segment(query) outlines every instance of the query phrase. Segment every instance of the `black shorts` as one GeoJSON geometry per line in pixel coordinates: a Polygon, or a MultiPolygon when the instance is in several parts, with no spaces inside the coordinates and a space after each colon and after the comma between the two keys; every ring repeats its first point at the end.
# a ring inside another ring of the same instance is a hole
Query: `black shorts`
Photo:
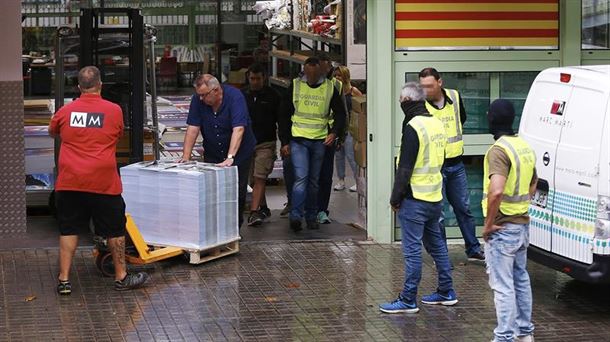
{"type": "Polygon", "coordinates": [[[90,221],[92,218],[95,229],[95,234],[108,238],[125,236],[126,217],[125,216],[125,204],[121,195],[110,195],[73,191],[57,191],[55,196],[60,235],[77,235],[79,231],[88,231],[90,226],[90,221]]]}

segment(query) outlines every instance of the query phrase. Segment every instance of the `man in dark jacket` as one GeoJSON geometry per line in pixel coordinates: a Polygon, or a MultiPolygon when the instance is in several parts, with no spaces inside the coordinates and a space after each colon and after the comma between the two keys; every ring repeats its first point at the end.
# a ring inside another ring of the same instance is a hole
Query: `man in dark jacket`
{"type": "Polygon", "coordinates": [[[264,219],[272,215],[266,203],[265,190],[266,180],[273,170],[276,158],[278,113],[280,105],[280,97],[274,89],[266,85],[266,70],[261,64],[255,63],[249,67],[247,74],[249,86],[242,90],[247,103],[254,133],[257,143],[255,149],[251,169],[251,180],[253,187],[250,214],[248,221],[248,226],[257,226],[262,224],[264,219]]]}

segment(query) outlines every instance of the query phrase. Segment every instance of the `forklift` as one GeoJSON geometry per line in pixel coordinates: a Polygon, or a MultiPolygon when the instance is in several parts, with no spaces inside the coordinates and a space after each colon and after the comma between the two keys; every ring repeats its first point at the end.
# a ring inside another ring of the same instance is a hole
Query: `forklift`
{"type": "MultiPolygon", "coordinates": [[[[145,26],[139,9],[127,8],[82,8],[80,15],[80,27],[60,27],[57,31],[55,76],[55,111],[63,106],[65,96],[78,97],[78,91],[76,77],[80,69],[85,66],[94,65],[99,68],[103,84],[102,93],[103,98],[119,105],[123,111],[125,128],[124,139],[117,149],[117,168],[145,160],[144,143],[145,128],[152,130],[153,140],[153,164],[159,159],[159,143],[157,114],[154,46],[156,31],[153,26],[145,26]],[[146,93],[146,68],[145,42],[149,44],[149,82],[151,97],[151,126],[147,126],[146,93]],[[126,25],[104,24],[109,18],[127,17],[126,25]],[[73,63],[77,58],[79,63],[73,63]]],[[[182,249],[175,247],[160,247],[148,245],[144,240],[131,216],[127,213],[126,261],[133,264],[146,264],[184,254],[182,249]]],[[[112,259],[106,240],[96,235],[94,253],[96,267],[106,276],[115,275],[112,259]]],[[[56,175],[61,141],[56,137],[55,144],[55,155],[56,175]]],[[[49,199],[50,208],[54,208],[54,192],[49,199]]]]}

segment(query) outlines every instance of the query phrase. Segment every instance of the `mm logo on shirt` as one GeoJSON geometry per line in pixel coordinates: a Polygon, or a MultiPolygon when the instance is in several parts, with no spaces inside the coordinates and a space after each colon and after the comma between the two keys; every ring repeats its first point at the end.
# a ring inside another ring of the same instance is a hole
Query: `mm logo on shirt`
{"type": "Polygon", "coordinates": [[[76,112],[72,112],[70,118],[70,127],[91,128],[102,128],[104,120],[104,113],[94,113],[76,112]]]}

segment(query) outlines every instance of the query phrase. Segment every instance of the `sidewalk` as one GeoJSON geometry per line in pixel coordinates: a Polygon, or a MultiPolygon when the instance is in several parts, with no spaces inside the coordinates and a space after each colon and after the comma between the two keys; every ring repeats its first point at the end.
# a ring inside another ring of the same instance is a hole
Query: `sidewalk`
{"type": "MultiPolygon", "coordinates": [[[[454,281],[460,302],[454,307],[421,306],[420,314],[385,315],[377,310],[378,303],[395,298],[403,283],[403,264],[400,246],[347,242],[297,242],[259,243],[244,243],[240,254],[195,267],[180,258],[138,268],[150,272],[152,279],[146,288],[129,292],[114,292],[111,279],[101,277],[94,264],[90,248],[79,249],[75,261],[75,271],[72,275],[73,291],[72,296],[60,297],[55,292],[57,249],[0,250],[0,341],[139,341],[258,341],[490,341],[495,323],[495,315],[492,296],[482,264],[465,263],[462,246],[450,246],[451,258],[455,264],[454,281]]],[[[534,314],[537,341],[593,341],[610,340],[610,292],[603,287],[586,286],[536,264],[530,263],[534,295],[534,314]]],[[[420,294],[435,290],[435,272],[430,258],[426,254],[420,294]]]]}

